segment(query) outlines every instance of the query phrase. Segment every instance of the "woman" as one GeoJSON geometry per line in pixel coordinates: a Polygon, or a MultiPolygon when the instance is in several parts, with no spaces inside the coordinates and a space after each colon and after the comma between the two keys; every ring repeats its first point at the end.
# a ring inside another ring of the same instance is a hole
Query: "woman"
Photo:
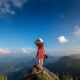
{"type": "Polygon", "coordinates": [[[40,38],[36,40],[36,44],[38,48],[37,55],[38,56],[36,56],[38,60],[38,64],[41,69],[43,65],[44,56],[45,57],[44,44],[42,39],[40,38]]]}

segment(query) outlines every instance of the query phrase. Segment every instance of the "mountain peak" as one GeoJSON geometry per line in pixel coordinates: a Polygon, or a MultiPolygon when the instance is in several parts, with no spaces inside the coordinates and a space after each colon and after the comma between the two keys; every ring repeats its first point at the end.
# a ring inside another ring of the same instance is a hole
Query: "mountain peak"
{"type": "Polygon", "coordinates": [[[60,79],[56,76],[57,75],[51,72],[47,69],[44,67],[43,66],[43,71],[38,65],[34,65],[30,70],[28,74],[25,74],[21,80],[58,80],[60,79]]]}

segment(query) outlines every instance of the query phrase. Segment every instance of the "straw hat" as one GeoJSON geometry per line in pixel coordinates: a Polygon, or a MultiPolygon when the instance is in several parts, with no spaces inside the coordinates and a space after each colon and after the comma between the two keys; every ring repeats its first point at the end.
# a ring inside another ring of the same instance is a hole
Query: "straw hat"
{"type": "Polygon", "coordinates": [[[38,38],[38,39],[42,44],[44,42],[42,38],[38,38]]]}
{"type": "Polygon", "coordinates": [[[43,44],[43,42],[44,42],[42,38],[38,38],[35,42],[37,44],[43,44]]]}

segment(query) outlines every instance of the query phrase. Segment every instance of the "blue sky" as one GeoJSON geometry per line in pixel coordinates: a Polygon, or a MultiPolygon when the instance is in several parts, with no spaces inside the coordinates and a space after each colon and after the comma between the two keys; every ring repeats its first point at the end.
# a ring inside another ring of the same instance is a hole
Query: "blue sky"
{"type": "Polygon", "coordinates": [[[78,0],[1,0],[0,3],[0,47],[1,49],[4,48],[18,49],[21,48],[36,48],[34,42],[38,37],[39,37],[43,38],[45,45],[46,48],[50,50],[59,50],[57,49],[80,47],[79,45],[80,43],[80,1],[78,0]]]}

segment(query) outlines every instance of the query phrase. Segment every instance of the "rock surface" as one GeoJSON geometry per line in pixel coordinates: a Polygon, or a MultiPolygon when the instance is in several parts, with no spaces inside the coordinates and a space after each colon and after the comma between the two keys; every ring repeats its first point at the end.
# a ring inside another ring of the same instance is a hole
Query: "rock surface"
{"type": "Polygon", "coordinates": [[[31,70],[30,69],[29,73],[24,75],[21,80],[59,80],[58,76],[55,76],[57,75],[51,72],[47,69],[45,68],[41,69],[38,65],[34,65],[36,66],[33,66],[31,70]]]}

